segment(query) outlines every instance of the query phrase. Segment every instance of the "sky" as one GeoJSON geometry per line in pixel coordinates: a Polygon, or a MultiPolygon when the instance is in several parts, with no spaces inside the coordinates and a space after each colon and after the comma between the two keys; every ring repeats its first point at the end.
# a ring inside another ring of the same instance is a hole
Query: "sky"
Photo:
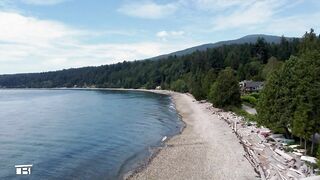
{"type": "Polygon", "coordinates": [[[223,40],[236,39],[249,34],[258,34],[283,35],[291,37],[300,37],[312,27],[318,34],[320,29],[320,0],[314,0],[0,0],[0,74],[39,72],[86,66],[95,66],[126,61],[140,60],[206,43],[211,43],[223,40]]]}

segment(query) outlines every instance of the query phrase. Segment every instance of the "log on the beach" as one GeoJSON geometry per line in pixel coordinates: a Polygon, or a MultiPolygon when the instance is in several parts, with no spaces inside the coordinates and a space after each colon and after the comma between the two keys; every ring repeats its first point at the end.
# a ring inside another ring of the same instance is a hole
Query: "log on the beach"
{"type": "Polygon", "coordinates": [[[252,166],[252,168],[253,166],[255,170],[256,168],[256,164],[254,164],[254,163],[248,154],[245,154],[244,156],[252,166]]]}
{"type": "Polygon", "coordinates": [[[305,175],[301,172],[295,169],[291,168],[288,170],[291,171],[297,174],[301,177],[305,177],[305,175]]]}
{"type": "Polygon", "coordinates": [[[281,156],[282,157],[289,161],[290,161],[294,158],[292,157],[283,151],[282,151],[279,149],[275,149],[275,152],[281,156]]]}
{"type": "Polygon", "coordinates": [[[258,169],[260,176],[262,180],[266,180],[266,177],[264,172],[262,168],[260,167],[262,166],[258,166],[258,169]]]}
{"type": "Polygon", "coordinates": [[[282,162],[284,161],[280,159],[275,155],[277,154],[275,154],[271,156],[272,158],[283,165],[285,165],[286,167],[287,163],[286,162],[282,162]]]}

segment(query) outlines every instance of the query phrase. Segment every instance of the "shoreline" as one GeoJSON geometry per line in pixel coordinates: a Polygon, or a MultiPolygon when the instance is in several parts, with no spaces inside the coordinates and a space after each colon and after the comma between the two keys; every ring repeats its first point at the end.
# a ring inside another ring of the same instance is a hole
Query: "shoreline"
{"type": "Polygon", "coordinates": [[[244,158],[245,152],[237,137],[227,123],[217,116],[212,115],[212,112],[207,109],[205,104],[201,104],[192,97],[192,95],[184,94],[163,90],[138,90],[140,91],[166,94],[172,97],[176,109],[185,125],[181,132],[167,140],[162,148],[156,153],[149,158],[144,166],[125,174],[124,179],[257,179],[258,175],[247,159],[244,158]]]}
{"type": "Polygon", "coordinates": [[[187,125],[186,124],[183,120],[182,116],[176,108],[176,103],[174,99],[172,94],[177,92],[166,90],[157,90],[137,89],[129,89],[115,88],[109,89],[111,88],[107,88],[103,90],[113,90],[118,91],[116,90],[123,91],[134,91],[152,93],[164,95],[166,95],[170,97],[174,105],[180,120],[183,124],[177,134],[169,136],[165,136],[167,137],[165,141],[161,142],[158,146],[152,147],[151,150],[150,156],[143,160],[140,165],[125,173],[121,175],[121,179],[131,179],[137,174],[143,172],[158,155],[162,150],[162,148],[166,147],[168,142],[169,141],[173,138],[182,134],[187,125]]]}
{"type": "Polygon", "coordinates": [[[214,111],[208,109],[208,103],[201,103],[195,100],[191,94],[184,94],[166,90],[129,89],[117,88],[47,88],[45,89],[78,90],[103,90],[136,91],[147,92],[167,95],[171,97],[176,110],[184,124],[179,133],[167,139],[162,146],[155,147],[150,155],[141,165],[124,174],[119,178],[128,179],[217,179],[258,179],[259,176],[246,158],[244,149],[239,140],[227,123],[213,112],[220,111],[219,108],[214,111]]]}

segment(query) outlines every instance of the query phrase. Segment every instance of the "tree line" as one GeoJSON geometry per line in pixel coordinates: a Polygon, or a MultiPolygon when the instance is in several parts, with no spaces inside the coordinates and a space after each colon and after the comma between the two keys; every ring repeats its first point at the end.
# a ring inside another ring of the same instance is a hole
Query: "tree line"
{"type": "Polygon", "coordinates": [[[152,89],[159,85],[164,89],[170,89],[181,92],[190,92],[198,99],[207,99],[212,85],[218,76],[220,71],[225,69],[226,67],[230,67],[238,81],[246,79],[260,80],[264,80],[269,71],[279,62],[283,62],[291,56],[297,54],[298,51],[299,39],[287,39],[283,36],[280,43],[267,43],[263,38],[259,38],[256,43],[226,45],[202,51],[197,51],[191,54],[182,56],[171,56],[167,58],[158,60],[148,60],[128,62],[124,62],[110,65],[105,65],[97,67],[87,67],[50,72],[8,75],[0,75],[0,87],[13,88],[42,88],[65,87],[97,87],[101,88],[105,87],[116,88],[143,88],[152,89]]]}
{"type": "Polygon", "coordinates": [[[312,142],[309,153],[314,155],[315,138],[315,134],[320,132],[320,40],[312,29],[310,32],[305,34],[299,45],[299,53],[295,56],[291,56],[288,60],[284,62],[282,66],[269,75],[264,88],[260,94],[260,98],[257,106],[258,115],[257,119],[259,123],[279,132],[284,132],[289,136],[300,137],[300,144],[303,138],[304,140],[304,146],[306,150],[308,142],[312,142]]]}

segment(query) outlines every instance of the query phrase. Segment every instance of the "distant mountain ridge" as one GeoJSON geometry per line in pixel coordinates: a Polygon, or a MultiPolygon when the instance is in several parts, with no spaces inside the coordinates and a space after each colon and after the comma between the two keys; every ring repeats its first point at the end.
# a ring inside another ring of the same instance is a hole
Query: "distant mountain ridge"
{"type": "MultiPolygon", "coordinates": [[[[222,41],[214,43],[210,43],[197,46],[189,48],[179,51],[150,58],[148,59],[155,60],[166,58],[170,56],[181,56],[191,54],[196,51],[204,51],[208,49],[209,48],[213,48],[225,45],[238,44],[250,43],[254,43],[256,42],[258,38],[264,38],[267,43],[276,43],[276,44],[280,43],[281,39],[281,36],[268,35],[262,34],[255,34],[251,35],[248,35],[238,39],[232,40],[222,41]]],[[[288,40],[292,40],[294,38],[290,37],[284,37],[288,40]]]]}

